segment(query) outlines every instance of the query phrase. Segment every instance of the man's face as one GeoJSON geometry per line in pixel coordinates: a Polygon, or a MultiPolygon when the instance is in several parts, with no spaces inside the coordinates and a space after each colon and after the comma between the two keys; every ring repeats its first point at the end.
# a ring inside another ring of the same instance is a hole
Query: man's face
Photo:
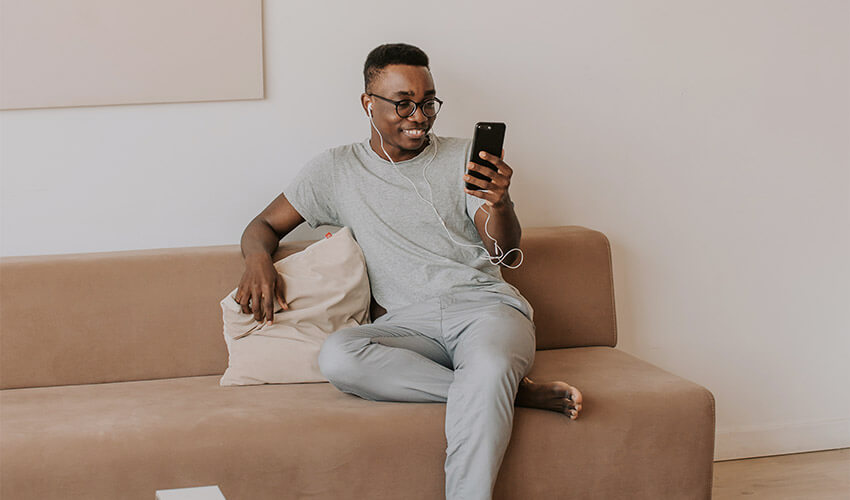
{"type": "MultiPolygon", "coordinates": [[[[405,151],[417,151],[425,146],[428,133],[437,117],[426,117],[418,105],[413,115],[404,118],[398,115],[395,105],[381,99],[363,94],[364,107],[371,103],[373,121],[383,137],[385,147],[405,151]]],[[[369,92],[394,101],[407,100],[418,102],[436,96],[433,80],[429,70],[422,66],[398,65],[387,65],[371,83],[369,92]]]]}

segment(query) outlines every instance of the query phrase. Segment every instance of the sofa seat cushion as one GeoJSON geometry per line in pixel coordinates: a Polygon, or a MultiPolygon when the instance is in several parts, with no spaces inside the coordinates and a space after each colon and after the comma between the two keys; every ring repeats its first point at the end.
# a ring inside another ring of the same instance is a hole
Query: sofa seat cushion
{"type": "MultiPolygon", "coordinates": [[[[328,383],[219,387],[219,375],[131,382],[0,390],[0,498],[153,498],[155,490],[217,484],[229,500],[272,498],[441,498],[444,490],[444,404],[373,402],[340,392],[328,383]]],[[[562,498],[566,490],[574,498],[634,498],[637,490],[652,498],[703,498],[711,489],[714,430],[714,399],[708,390],[612,347],[588,347],[538,351],[530,377],[536,381],[562,379],[578,387],[584,395],[583,411],[577,421],[549,411],[517,407],[512,438],[497,483],[495,498],[562,498]]]]}

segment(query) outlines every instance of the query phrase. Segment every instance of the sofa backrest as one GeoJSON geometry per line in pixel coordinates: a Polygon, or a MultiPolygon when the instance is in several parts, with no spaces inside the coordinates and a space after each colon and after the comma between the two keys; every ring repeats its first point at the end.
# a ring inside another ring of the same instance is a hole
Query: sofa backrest
{"type": "MultiPolygon", "coordinates": [[[[239,245],[0,258],[0,388],[37,387],[222,374],[227,366],[227,353],[222,332],[220,300],[237,285],[244,269],[239,245]]],[[[616,333],[610,251],[607,238],[601,233],[577,226],[524,229],[522,243],[525,261],[518,270],[502,269],[505,279],[516,286],[534,306],[539,349],[595,345],[616,346],[616,333]]],[[[273,258],[278,260],[309,245],[311,241],[283,243],[273,258]]]]}

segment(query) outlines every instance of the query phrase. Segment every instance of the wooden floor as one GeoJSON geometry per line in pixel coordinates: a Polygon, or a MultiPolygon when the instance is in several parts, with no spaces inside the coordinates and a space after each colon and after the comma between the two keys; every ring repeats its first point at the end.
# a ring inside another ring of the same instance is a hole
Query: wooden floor
{"type": "Polygon", "coordinates": [[[850,448],[843,449],[718,462],[714,462],[714,477],[713,500],[722,500],[734,498],[783,500],[788,499],[835,499],[846,500],[850,499],[850,448]]]}

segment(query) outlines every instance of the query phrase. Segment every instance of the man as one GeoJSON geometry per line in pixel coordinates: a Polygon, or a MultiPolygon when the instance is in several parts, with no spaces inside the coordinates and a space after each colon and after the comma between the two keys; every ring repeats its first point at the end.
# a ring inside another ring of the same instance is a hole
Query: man
{"type": "MultiPolygon", "coordinates": [[[[468,162],[472,141],[429,134],[440,108],[426,53],[405,43],[379,46],[368,55],[364,69],[365,89],[360,102],[370,122],[370,139],[331,149],[310,160],[285,190],[247,226],[241,241],[246,268],[235,298],[244,312],[270,324],[276,298],[285,310],[284,284],[270,260],[281,238],[305,220],[312,228],[325,224],[349,227],[364,252],[373,297],[387,312],[370,323],[340,330],[327,337],[318,358],[321,371],[337,389],[374,401],[446,402],[445,431],[448,445],[445,466],[447,499],[490,498],[511,432],[515,405],[559,411],[575,419],[581,409],[582,393],[565,382],[534,383],[525,376],[532,366],[536,346],[532,307],[516,288],[503,281],[499,266],[484,253],[484,244],[493,256],[496,248],[486,231],[505,249],[519,248],[521,229],[508,192],[513,171],[502,159],[482,152],[480,156],[498,167],[497,173],[468,162]],[[465,175],[466,167],[491,177],[489,182],[465,175]],[[483,188],[479,191],[467,190],[465,181],[483,188]]],[[[519,252],[502,255],[501,265],[511,265],[519,252]]]]}

